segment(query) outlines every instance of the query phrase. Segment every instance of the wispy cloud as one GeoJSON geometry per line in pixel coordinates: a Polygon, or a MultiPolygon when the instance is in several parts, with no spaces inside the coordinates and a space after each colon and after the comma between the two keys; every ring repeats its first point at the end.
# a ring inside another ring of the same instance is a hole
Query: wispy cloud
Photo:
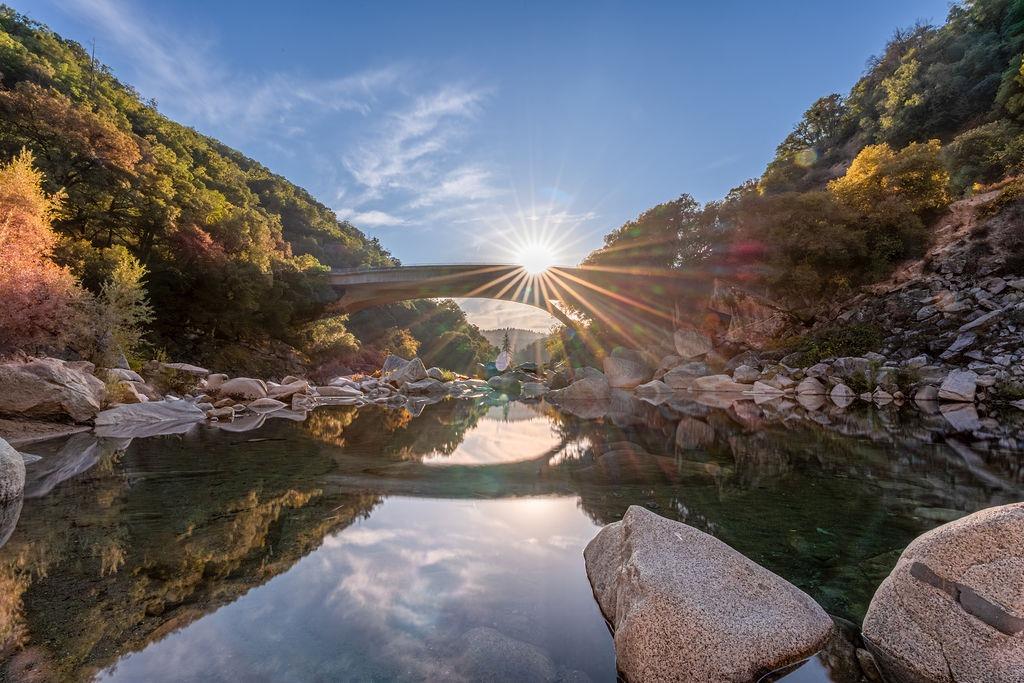
{"type": "Polygon", "coordinates": [[[403,225],[407,220],[380,210],[373,210],[362,212],[355,212],[348,210],[339,210],[335,212],[341,220],[346,220],[356,225],[372,228],[379,227],[403,225]]]}
{"type": "Polygon", "coordinates": [[[325,114],[341,111],[369,112],[381,90],[393,86],[403,75],[404,69],[394,66],[368,70],[332,79],[309,79],[293,73],[245,74],[232,72],[211,56],[209,46],[190,33],[188,41],[172,28],[139,18],[130,4],[113,0],[64,0],[59,5],[100,32],[99,49],[103,50],[105,41],[110,41],[119,51],[132,60],[134,86],[146,97],[160,97],[191,118],[208,123],[255,129],[273,125],[277,132],[290,136],[300,135],[304,130],[301,124],[311,110],[325,114]]]}

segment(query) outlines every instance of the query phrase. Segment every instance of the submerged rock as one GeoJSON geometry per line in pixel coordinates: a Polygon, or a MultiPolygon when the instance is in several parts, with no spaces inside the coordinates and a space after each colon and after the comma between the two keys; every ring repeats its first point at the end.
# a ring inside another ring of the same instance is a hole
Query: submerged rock
{"type": "Polygon", "coordinates": [[[463,652],[453,667],[467,680],[484,681],[557,681],[558,672],[552,661],[544,651],[535,645],[509,637],[491,627],[477,627],[466,632],[462,637],[463,652]]]}
{"type": "Polygon", "coordinates": [[[644,508],[632,505],[622,520],[604,527],[585,549],[586,570],[601,610],[612,624],[619,669],[629,681],[753,681],[771,671],[799,662],[823,648],[834,627],[828,615],[805,593],[713,537],[687,525],[660,517],[644,508]]]}
{"type": "Polygon", "coordinates": [[[871,602],[863,626],[864,637],[878,664],[894,680],[921,681],[932,683],[956,683],[968,681],[1024,682],[1024,502],[983,510],[937,528],[919,537],[904,550],[896,566],[878,589],[871,602]]]}

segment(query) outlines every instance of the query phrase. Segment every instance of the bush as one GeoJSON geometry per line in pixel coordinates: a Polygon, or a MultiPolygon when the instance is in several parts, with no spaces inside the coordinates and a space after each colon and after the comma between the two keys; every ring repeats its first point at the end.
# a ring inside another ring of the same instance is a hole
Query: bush
{"type": "Polygon", "coordinates": [[[948,193],[949,176],[941,158],[941,145],[937,139],[923,143],[912,143],[897,152],[887,144],[867,145],[855,158],[844,176],[828,183],[828,190],[842,203],[862,213],[871,213],[883,202],[901,201],[913,213],[923,217],[933,214],[948,205],[950,199],[948,193]]]}
{"type": "Polygon", "coordinates": [[[943,151],[943,160],[950,173],[953,193],[961,194],[976,184],[990,184],[998,181],[1006,176],[1020,171],[1024,162],[1024,136],[1020,127],[1009,121],[1001,120],[973,128],[954,138],[943,151]]]}
{"type": "Polygon", "coordinates": [[[801,337],[789,339],[783,342],[782,347],[790,352],[800,352],[802,362],[809,366],[825,358],[836,357],[860,356],[881,346],[884,338],[882,331],[876,326],[866,323],[853,323],[841,325],[837,324],[821,328],[801,337]]]}

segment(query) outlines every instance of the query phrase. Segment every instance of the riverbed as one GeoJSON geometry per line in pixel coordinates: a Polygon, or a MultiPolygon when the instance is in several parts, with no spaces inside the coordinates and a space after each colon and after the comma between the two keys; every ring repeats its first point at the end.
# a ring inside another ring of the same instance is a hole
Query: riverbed
{"type": "Polygon", "coordinates": [[[0,669],[4,680],[208,681],[213,680],[616,680],[614,645],[586,579],[581,550],[602,525],[618,520],[633,503],[709,532],[806,591],[834,617],[842,633],[827,651],[786,677],[790,681],[853,681],[857,629],[874,591],[909,541],[929,529],[979,509],[1024,498],[1024,455],[1014,439],[994,440],[982,447],[918,410],[896,407],[806,411],[792,406],[707,406],[693,401],[560,410],[546,404],[481,400],[444,401],[415,411],[334,406],[232,426],[200,425],[179,434],[130,439],[80,434],[24,447],[32,455],[22,508],[5,511],[10,537],[0,551],[0,642],[8,642],[0,669]]]}

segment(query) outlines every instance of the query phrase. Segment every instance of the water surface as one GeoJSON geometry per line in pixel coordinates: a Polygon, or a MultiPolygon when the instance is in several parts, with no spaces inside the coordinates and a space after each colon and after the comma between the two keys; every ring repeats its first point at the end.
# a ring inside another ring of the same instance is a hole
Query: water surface
{"type": "Polygon", "coordinates": [[[834,616],[845,632],[824,654],[788,676],[791,681],[854,681],[856,631],[874,591],[909,540],[938,524],[981,508],[1020,499],[1024,483],[1020,445],[1012,436],[951,433],[947,420],[906,410],[841,411],[746,403],[718,409],[686,401],[656,406],[625,398],[617,404],[561,412],[541,404],[448,401],[425,407],[420,413],[337,407],[253,423],[251,431],[227,431],[204,425],[184,434],[118,440],[83,434],[29,448],[42,459],[29,465],[25,504],[0,516],[18,521],[0,555],[0,634],[3,680],[539,680],[615,680],[614,646],[587,583],[581,550],[601,525],[617,520],[634,503],[710,532],[808,592],[834,616]]]}

